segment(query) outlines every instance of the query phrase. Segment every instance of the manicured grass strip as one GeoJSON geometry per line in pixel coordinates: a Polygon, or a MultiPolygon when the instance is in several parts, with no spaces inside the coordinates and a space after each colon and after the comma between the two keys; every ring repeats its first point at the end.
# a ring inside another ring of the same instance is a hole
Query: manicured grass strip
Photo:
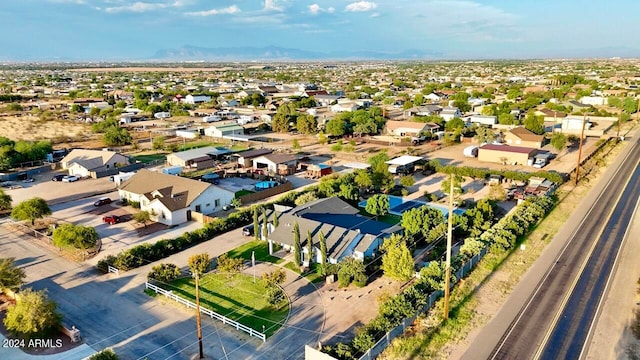
{"type": "Polygon", "coordinates": [[[247,260],[251,260],[252,251],[255,251],[255,260],[257,261],[268,262],[276,264],[283,262],[283,259],[269,255],[269,250],[267,241],[252,241],[235,248],[231,250],[227,253],[229,257],[236,258],[242,258],[247,260]]]}
{"type": "Polygon", "coordinates": [[[155,161],[160,160],[164,161],[166,159],[166,155],[161,153],[157,153],[159,154],[155,154],[137,155],[133,156],[134,159],[143,163],[149,163],[155,161]]]}
{"type": "MultiPolygon", "coordinates": [[[[200,278],[200,305],[256,330],[262,332],[264,327],[267,337],[273,335],[283,324],[287,317],[289,309],[288,303],[277,309],[269,305],[265,297],[266,290],[259,276],[255,282],[252,276],[241,274],[230,275],[213,273],[200,278]]],[[[178,295],[195,303],[195,291],[194,278],[182,278],[174,281],[170,289],[178,295]]]]}
{"type": "Polygon", "coordinates": [[[245,195],[254,193],[253,191],[242,189],[244,190],[240,190],[235,193],[235,197],[238,198],[245,195]]]}

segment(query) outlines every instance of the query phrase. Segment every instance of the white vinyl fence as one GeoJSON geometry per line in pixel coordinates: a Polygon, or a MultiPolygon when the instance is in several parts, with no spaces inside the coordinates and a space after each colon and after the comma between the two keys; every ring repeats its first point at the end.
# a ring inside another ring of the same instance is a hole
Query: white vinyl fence
{"type": "MultiPolygon", "coordinates": [[[[255,330],[245,325],[239,323],[226,317],[201,306],[200,311],[201,313],[209,316],[213,319],[217,319],[225,324],[231,325],[237,329],[245,332],[252,336],[259,338],[264,342],[266,341],[266,335],[255,330]]],[[[164,289],[148,282],[145,283],[145,288],[151,290],[168,298],[184,305],[188,308],[196,309],[196,304],[189,301],[179,296],[174,294],[170,291],[164,289]]]]}

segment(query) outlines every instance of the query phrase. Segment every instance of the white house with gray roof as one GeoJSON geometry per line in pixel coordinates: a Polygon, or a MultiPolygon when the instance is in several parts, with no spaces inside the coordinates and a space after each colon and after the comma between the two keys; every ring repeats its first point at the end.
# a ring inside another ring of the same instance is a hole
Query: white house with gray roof
{"type": "Polygon", "coordinates": [[[90,176],[92,171],[95,172],[113,169],[119,166],[124,166],[129,164],[129,159],[125,156],[114,151],[102,150],[74,149],[60,161],[63,169],[68,170],[69,175],[73,175],[81,177],[86,177],[90,176]]]}
{"type": "Polygon", "coordinates": [[[209,161],[216,159],[223,155],[229,154],[232,152],[226,148],[222,148],[209,146],[210,147],[204,147],[168,154],[166,158],[167,164],[172,166],[195,167],[196,164],[200,162],[209,161]]]}
{"type": "Polygon", "coordinates": [[[128,201],[139,202],[141,211],[149,211],[152,215],[153,220],[169,226],[181,224],[192,219],[192,212],[207,214],[222,210],[223,206],[229,204],[235,196],[233,192],[203,181],[199,181],[177,176],[160,173],[142,169],[128,180],[122,183],[118,191],[120,199],[127,199],[128,201]]]}

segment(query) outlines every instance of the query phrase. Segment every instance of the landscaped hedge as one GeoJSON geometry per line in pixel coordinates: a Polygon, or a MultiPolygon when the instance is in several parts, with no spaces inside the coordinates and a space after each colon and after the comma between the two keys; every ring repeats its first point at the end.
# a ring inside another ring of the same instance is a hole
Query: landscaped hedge
{"type": "Polygon", "coordinates": [[[530,172],[526,172],[510,170],[497,170],[464,166],[459,166],[443,165],[436,159],[429,161],[428,166],[431,167],[434,171],[444,173],[452,173],[460,176],[484,179],[488,178],[491,175],[500,175],[507,179],[522,181],[527,181],[532,177],[539,177],[544,178],[559,185],[563,183],[565,180],[561,174],[556,172],[542,171],[530,172]]]}
{"type": "Polygon", "coordinates": [[[225,219],[216,219],[200,228],[190,232],[186,232],[177,238],[171,239],[164,239],[152,244],[144,243],[122,251],[116,255],[110,255],[100,260],[97,265],[99,270],[106,272],[109,265],[113,266],[122,271],[125,271],[142,266],[169,256],[182,251],[187,248],[208,240],[215,236],[251,223],[252,221],[253,207],[247,207],[231,214],[225,219]]]}
{"type": "MultiPolygon", "coordinates": [[[[358,329],[355,338],[349,343],[341,343],[331,346],[323,346],[322,351],[340,359],[354,359],[363,354],[388,332],[400,324],[404,319],[412,316],[426,305],[430,293],[444,289],[444,264],[434,261],[420,272],[420,279],[399,294],[387,300],[380,305],[378,316],[366,325],[358,329]]],[[[526,234],[553,209],[558,198],[554,195],[542,197],[531,197],[518,206],[514,212],[499,221],[488,230],[476,238],[468,238],[460,250],[459,254],[452,259],[452,274],[456,273],[463,265],[484,248],[489,248],[491,252],[501,252],[510,250],[515,244],[518,238],[526,234]]]]}

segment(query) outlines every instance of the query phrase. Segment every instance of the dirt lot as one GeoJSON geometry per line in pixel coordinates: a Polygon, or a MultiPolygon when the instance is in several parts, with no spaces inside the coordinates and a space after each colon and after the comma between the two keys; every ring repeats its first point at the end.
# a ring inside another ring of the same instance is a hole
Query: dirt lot
{"type": "Polygon", "coordinates": [[[51,140],[63,137],[71,137],[73,138],[82,137],[91,132],[90,126],[86,124],[69,121],[58,120],[42,121],[40,118],[32,116],[4,116],[0,118],[0,134],[13,140],[51,140]]]}

